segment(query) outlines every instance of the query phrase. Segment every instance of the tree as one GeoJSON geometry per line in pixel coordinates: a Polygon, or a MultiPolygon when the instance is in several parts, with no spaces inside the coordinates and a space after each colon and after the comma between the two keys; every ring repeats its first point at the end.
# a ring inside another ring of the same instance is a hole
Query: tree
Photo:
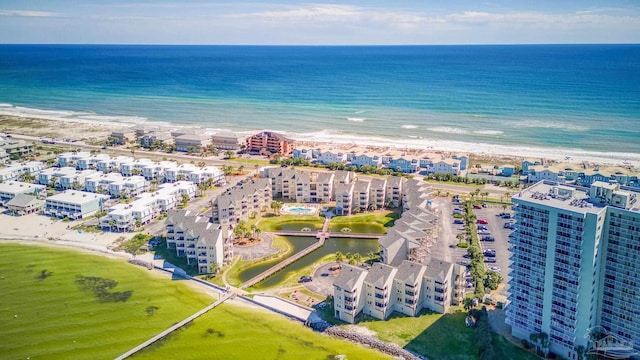
{"type": "Polygon", "coordinates": [[[220,267],[217,263],[213,262],[214,263],[211,263],[209,267],[210,273],[211,275],[215,277],[218,273],[220,269],[220,267]]]}
{"type": "Polygon", "coordinates": [[[206,163],[203,161],[199,161],[197,164],[198,167],[202,168],[206,166],[206,163]]]}
{"type": "Polygon", "coordinates": [[[35,180],[35,176],[34,176],[29,172],[25,172],[21,174],[20,173],[19,179],[20,181],[30,183],[34,181],[35,180]]]}
{"type": "Polygon", "coordinates": [[[470,311],[473,308],[474,304],[474,297],[465,297],[464,300],[464,308],[466,311],[470,311]]]}
{"type": "Polygon", "coordinates": [[[256,235],[256,231],[258,231],[259,230],[257,226],[254,224],[252,224],[251,227],[251,232],[253,237],[257,236],[256,235]]]}
{"type": "Polygon", "coordinates": [[[232,159],[234,157],[235,153],[235,152],[231,150],[228,150],[224,152],[225,158],[226,159],[232,159]]]}
{"type": "Polygon", "coordinates": [[[464,239],[464,234],[462,233],[458,233],[456,236],[456,237],[458,241],[458,243],[461,243],[464,239]]]}
{"type": "Polygon", "coordinates": [[[356,253],[354,254],[353,255],[353,259],[355,264],[357,265],[361,263],[362,261],[362,257],[360,253],[356,253]]]}
{"type": "Polygon", "coordinates": [[[234,235],[238,238],[245,237],[243,236],[247,233],[247,229],[246,224],[244,221],[240,221],[236,226],[233,231],[234,235]]]}
{"type": "Polygon", "coordinates": [[[345,255],[345,258],[350,265],[354,265],[355,262],[353,254],[351,252],[347,252],[345,255]]]}
{"type": "Polygon", "coordinates": [[[372,251],[370,251],[367,253],[367,257],[368,257],[371,264],[373,264],[375,257],[376,259],[376,254],[372,251]]]}
{"type": "Polygon", "coordinates": [[[227,176],[231,175],[233,171],[233,167],[229,165],[223,165],[222,168],[223,173],[226,177],[227,176]]]}
{"type": "Polygon", "coordinates": [[[280,215],[280,210],[282,209],[283,205],[284,204],[280,201],[275,200],[271,202],[271,207],[277,215],[280,215]]]}
{"type": "Polygon", "coordinates": [[[140,220],[136,220],[135,225],[136,228],[140,228],[142,226],[142,222],[140,220]]]}
{"type": "Polygon", "coordinates": [[[238,173],[242,174],[244,170],[244,165],[240,165],[238,168],[238,173]]]}
{"type": "Polygon", "coordinates": [[[338,263],[338,267],[341,268],[341,261],[342,263],[345,259],[345,257],[343,253],[339,251],[335,253],[336,262],[338,263]]]}

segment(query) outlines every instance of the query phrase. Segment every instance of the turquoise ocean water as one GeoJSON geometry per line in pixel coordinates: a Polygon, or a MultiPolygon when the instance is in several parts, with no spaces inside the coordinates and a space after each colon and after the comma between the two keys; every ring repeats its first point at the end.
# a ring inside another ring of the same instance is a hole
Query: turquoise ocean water
{"type": "Polygon", "coordinates": [[[624,156],[640,153],[640,45],[585,45],[318,47],[201,46],[0,45],[0,113],[68,119],[83,119],[104,122],[155,122],[215,129],[228,129],[245,134],[264,129],[286,132],[292,137],[311,140],[347,142],[493,152],[518,148],[543,152],[592,153],[624,156]]]}

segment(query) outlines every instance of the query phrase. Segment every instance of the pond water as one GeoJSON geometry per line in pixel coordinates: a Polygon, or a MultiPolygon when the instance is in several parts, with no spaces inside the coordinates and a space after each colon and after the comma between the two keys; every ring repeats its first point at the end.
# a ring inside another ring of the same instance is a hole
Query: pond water
{"type": "MultiPolygon", "coordinates": [[[[266,288],[278,285],[294,272],[308,266],[317,261],[326,255],[333,254],[339,251],[345,254],[349,252],[361,254],[364,259],[368,253],[377,249],[378,241],[374,239],[329,238],[325,242],[324,246],[312,252],[306,256],[285,268],[274,275],[254,286],[256,288],[266,288]]],[[[293,245],[300,239],[309,240],[312,238],[299,238],[289,237],[288,239],[293,245]]],[[[276,261],[265,268],[264,270],[277,263],[276,261]]],[[[311,244],[309,241],[303,248],[311,244]]]]}
{"type": "MultiPolygon", "coordinates": [[[[344,254],[349,253],[358,253],[365,257],[369,252],[377,250],[378,241],[374,239],[330,238],[325,241],[324,246],[316,250],[299,260],[262,282],[254,286],[256,288],[266,288],[274,286],[283,281],[292,273],[310,265],[328,254],[333,254],[339,251],[344,254]]],[[[284,237],[292,245],[292,252],[287,257],[277,259],[251,267],[245,270],[238,275],[240,280],[244,282],[309,246],[317,240],[315,237],[284,237]]],[[[344,228],[350,228],[353,233],[370,233],[381,234],[385,232],[386,228],[378,224],[366,223],[342,223],[330,226],[330,231],[339,232],[344,228]]],[[[281,230],[300,231],[304,228],[309,228],[313,234],[321,228],[322,224],[306,222],[290,222],[278,225],[276,230],[281,230]]]]}

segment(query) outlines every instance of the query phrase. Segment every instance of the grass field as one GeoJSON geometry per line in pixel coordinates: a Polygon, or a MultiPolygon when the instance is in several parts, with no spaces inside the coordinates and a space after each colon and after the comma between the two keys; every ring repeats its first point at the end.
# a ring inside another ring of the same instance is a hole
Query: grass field
{"type": "Polygon", "coordinates": [[[0,353],[2,358],[93,359],[108,359],[117,356],[212,302],[210,297],[193,291],[181,282],[150,275],[148,270],[120,261],[73,251],[44,247],[9,244],[0,244],[0,323],[0,353]]]}
{"type": "MultiPolygon", "coordinates": [[[[174,281],[151,275],[148,270],[121,261],[64,249],[12,244],[0,244],[0,322],[0,358],[13,359],[112,359],[200,309],[213,301],[210,297],[193,291],[181,281],[174,281]]],[[[383,355],[352,344],[315,333],[299,324],[260,309],[256,310],[225,304],[140,354],[139,358],[168,358],[199,359],[203,358],[230,359],[276,358],[281,359],[327,359],[336,354],[347,354],[349,359],[387,359],[383,355]]]]}
{"type": "MultiPolygon", "coordinates": [[[[474,342],[473,335],[474,329],[465,326],[466,313],[458,308],[451,314],[424,313],[416,318],[401,316],[395,313],[386,321],[365,321],[358,324],[376,332],[381,340],[391,342],[432,359],[455,360],[479,360],[478,350],[474,342]]],[[[529,360],[539,359],[534,355],[515,346],[497,334],[493,333],[492,343],[498,359],[529,360]]]]}
{"type": "Polygon", "coordinates": [[[232,305],[224,304],[194,321],[192,325],[173,335],[168,339],[141,352],[135,359],[158,359],[175,358],[178,353],[180,359],[291,359],[320,360],[333,359],[335,355],[346,354],[348,359],[390,359],[387,356],[345,341],[341,341],[315,332],[283,317],[272,315],[263,311],[244,308],[232,305]]]}

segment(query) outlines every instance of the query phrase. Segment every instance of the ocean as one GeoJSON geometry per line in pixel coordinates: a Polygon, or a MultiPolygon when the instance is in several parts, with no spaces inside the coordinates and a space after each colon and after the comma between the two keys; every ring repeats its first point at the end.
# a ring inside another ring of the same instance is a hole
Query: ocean
{"type": "Polygon", "coordinates": [[[0,114],[124,123],[157,123],[173,126],[193,126],[210,130],[227,129],[246,135],[264,129],[283,132],[296,139],[493,153],[593,155],[620,159],[640,156],[640,45],[374,46],[126,46],[104,45],[0,45],[0,114]]]}

